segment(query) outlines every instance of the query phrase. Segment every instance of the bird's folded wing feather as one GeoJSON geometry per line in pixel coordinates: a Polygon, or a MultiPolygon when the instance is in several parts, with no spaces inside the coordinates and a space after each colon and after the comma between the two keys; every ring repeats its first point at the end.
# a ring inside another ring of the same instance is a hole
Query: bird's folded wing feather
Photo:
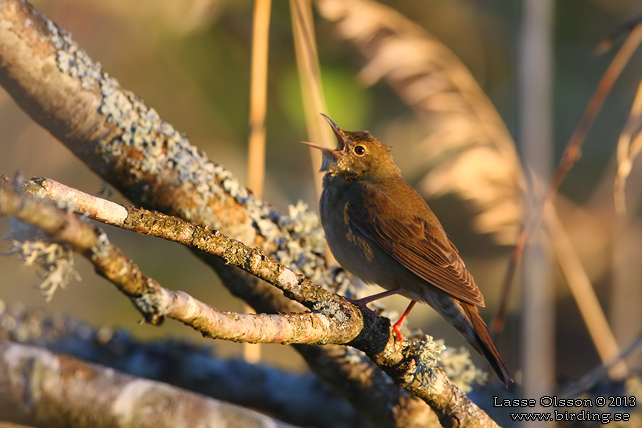
{"type": "Polygon", "coordinates": [[[403,208],[396,205],[381,191],[365,186],[365,191],[358,192],[356,197],[350,197],[347,209],[344,213],[345,220],[412,272],[426,281],[459,299],[478,306],[484,306],[483,296],[460,256],[434,215],[427,207],[421,216],[404,213],[403,208]],[[434,218],[433,226],[426,221],[426,216],[434,218]]]}

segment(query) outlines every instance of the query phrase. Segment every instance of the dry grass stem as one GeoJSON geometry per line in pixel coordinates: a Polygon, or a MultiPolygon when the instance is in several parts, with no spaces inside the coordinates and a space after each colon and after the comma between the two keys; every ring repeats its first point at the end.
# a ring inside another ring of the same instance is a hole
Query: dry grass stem
{"type": "MultiPolygon", "coordinates": [[[[318,57],[312,12],[310,0],[290,0],[290,5],[297,63],[301,87],[306,124],[310,141],[329,147],[334,147],[332,133],[320,114],[328,112],[323,92],[318,57]]],[[[319,151],[311,148],[310,153],[312,161],[313,174],[317,196],[320,197],[322,190],[321,175],[317,173],[321,166],[321,160],[319,151]]],[[[337,264],[332,254],[326,245],[326,257],[330,263],[337,264]]]]}
{"type": "MultiPolygon", "coordinates": [[[[614,359],[620,352],[620,348],[594,290],[590,280],[565,229],[551,205],[548,204],[545,215],[550,238],[556,258],[562,272],[565,277],[602,362],[606,363],[614,359]]],[[[621,361],[611,367],[609,373],[613,379],[624,379],[629,372],[625,362],[621,361]]]]}
{"type": "MultiPolygon", "coordinates": [[[[254,11],[252,46],[249,123],[250,131],[248,146],[248,187],[259,200],[263,198],[265,174],[266,133],[265,124],[267,97],[267,85],[270,15],[271,7],[271,0],[256,0],[254,11]]],[[[244,343],[242,353],[245,360],[251,363],[257,363],[261,357],[261,349],[259,345],[244,343]]],[[[250,305],[244,303],[244,313],[255,313],[250,305]]]]}
{"type": "Polygon", "coordinates": [[[265,123],[267,99],[268,47],[269,35],[271,0],[256,0],[254,12],[252,47],[249,124],[250,131],[248,149],[248,187],[258,199],[262,199],[265,175],[265,166],[266,138],[265,123]]]}
{"type": "MultiPolygon", "coordinates": [[[[290,0],[290,7],[291,13],[297,63],[301,87],[306,124],[310,141],[332,148],[334,144],[330,130],[320,113],[328,113],[322,87],[313,19],[310,0],[290,0]]],[[[320,168],[321,162],[318,150],[310,149],[316,190],[319,197],[321,193],[321,177],[317,172],[320,168]]]]}

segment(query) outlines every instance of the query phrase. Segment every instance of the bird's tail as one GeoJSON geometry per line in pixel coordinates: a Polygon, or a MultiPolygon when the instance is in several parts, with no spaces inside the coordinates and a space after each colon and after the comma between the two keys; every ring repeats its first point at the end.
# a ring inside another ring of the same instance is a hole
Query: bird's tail
{"type": "Polygon", "coordinates": [[[469,334],[464,334],[464,336],[475,349],[486,358],[499,378],[507,388],[508,384],[514,382],[497,348],[490,335],[490,333],[485,323],[481,317],[476,306],[464,302],[460,302],[461,306],[471,323],[474,331],[474,338],[469,334]]]}

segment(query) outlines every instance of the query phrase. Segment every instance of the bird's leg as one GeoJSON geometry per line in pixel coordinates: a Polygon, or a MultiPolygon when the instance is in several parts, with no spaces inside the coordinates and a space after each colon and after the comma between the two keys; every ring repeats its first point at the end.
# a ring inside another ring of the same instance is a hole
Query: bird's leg
{"type": "Polygon", "coordinates": [[[398,294],[401,290],[400,286],[399,287],[389,290],[366,297],[356,300],[352,300],[353,303],[361,307],[362,307],[369,303],[391,295],[398,294]]]}
{"type": "Polygon", "coordinates": [[[393,326],[393,330],[399,342],[403,342],[403,337],[400,332],[400,329],[407,316],[417,302],[414,300],[412,300],[400,318],[393,326]]]}
{"type": "Polygon", "coordinates": [[[397,294],[401,291],[400,287],[389,290],[359,299],[354,300],[352,299],[347,299],[352,303],[358,306],[362,309],[367,313],[368,313],[373,321],[375,320],[376,314],[373,310],[367,307],[367,304],[373,301],[392,295],[397,294]]]}

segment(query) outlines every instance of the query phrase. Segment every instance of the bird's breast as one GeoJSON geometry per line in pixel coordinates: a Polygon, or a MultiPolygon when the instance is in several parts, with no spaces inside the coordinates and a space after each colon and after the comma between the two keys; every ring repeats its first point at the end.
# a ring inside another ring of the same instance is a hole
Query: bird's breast
{"type": "Polygon", "coordinates": [[[373,240],[349,222],[349,211],[352,204],[357,203],[349,198],[350,191],[347,186],[338,185],[324,188],[320,203],[321,220],[329,247],[337,261],[343,268],[357,276],[367,284],[376,284],[386,289],[402,288],[408,291],[408,297],[418,300],[424,301],[421,290],[412,290],[412,285],[422,282],[379,246],[373,240]]]}

